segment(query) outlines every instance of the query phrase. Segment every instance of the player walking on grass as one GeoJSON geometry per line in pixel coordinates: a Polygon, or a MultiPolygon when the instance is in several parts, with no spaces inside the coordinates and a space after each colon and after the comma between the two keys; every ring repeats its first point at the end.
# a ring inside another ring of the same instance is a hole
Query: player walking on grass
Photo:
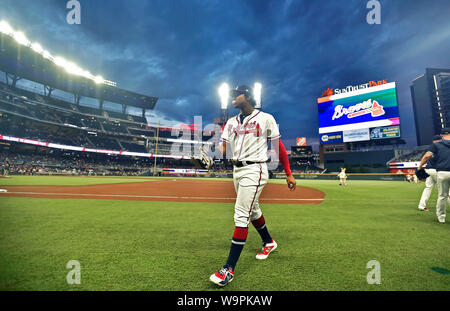
{"type": "MultiPolygon", "coordinates": [[[[425,171],[429,176],[426,178],[425,183],[425,187],[422,194],[418,207],[419,211],[430,211],[427,207],[427,203],[431,195],[433,189],[437,182],[437,172],[435,168],[435,158],[431,157],[427,162],[427,163],[425,171]]],[[[440,135],[436,135],[433,139],[433,143],[436,143],[442,140],[442,138],[440,135]]]]}
{"type": "Polygon", "coordinates": [[[435,166],[437,173],[436,177],[438,189],[438,197],[436,207],[436,213],[439,223],[445,223],[446,213],[446,205],[449,198],[450,180],[450,128],[443,128],[441,132],[443,140],[432,144],[430,148],[422,158],[418,168],[420,171],[424,165],[432,156],[435,160],[435,166]]]}
{"type": "Polygon", "coordinates": [[[275,120],[272,115],[261,111],[254,108],[255,102],[251,88],[244,85],[238,87],[230,92],[233,106],[241,110],[238,115],[228,120],[224,128],[221,140],[223,155],[227,156],[227,148],[230,147],[232,156],[234,185],[237,196],[235,204],[234,222],[235,226],[228,258],[222,269],[210,276],[210,280],[219,286],[223,286],[232,281],[234,277],[235,267],[248,236],[248,228],[250,221],[261,236],[263,246],[261,251],[256,255],[256,259],[264,260],[277,248],[277,244],[268,231],[264,217],[259,206],[259,197],[268,179],[268,141],[270,140],[273,148],[278,151],[278,157],[287,176],[286,182],[291,191],[295,190],[296,182],[290,170],[287,152],[280,139],[280,134],[275,120]]]}

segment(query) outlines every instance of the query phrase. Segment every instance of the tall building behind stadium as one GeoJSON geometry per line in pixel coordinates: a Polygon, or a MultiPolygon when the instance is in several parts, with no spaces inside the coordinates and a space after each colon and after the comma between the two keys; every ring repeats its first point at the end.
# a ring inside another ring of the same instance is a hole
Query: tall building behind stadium
{"type": "Polygon", "coordinates": [[[441,129],[446,127],[450,127],[450,69],[427,68],[423,74],[413,80],[410,87],[414,114],[417,142],[419,146],[431,144],[433,136],[439,134],[441,129]]]}

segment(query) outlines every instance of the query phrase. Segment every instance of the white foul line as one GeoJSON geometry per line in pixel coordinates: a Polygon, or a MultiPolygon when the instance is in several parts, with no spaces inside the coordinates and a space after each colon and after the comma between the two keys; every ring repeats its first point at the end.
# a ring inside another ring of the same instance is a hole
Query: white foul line
{"type": "MultiPolygon", "coordinates": [[[[4,194],[17,194],[40,195],[65,196],[82,196],[105,197],[116,197],[139,198],[143,198],[166,199],[189,199],[212,200],[235,200],[235,197],[231,198],[227,197],[228,198],[216,197],[199,197],[177,196],[153,196],[143,195],[109,194],[97,194],[75,193],[53,193],[31,192],[8,192],[4,194]]],[[[287,198],[262,198],[259,200],[265,200],[288,201],[322,201],[325,199],[299,199],[291,198],[293,199],[287,198]]]]}

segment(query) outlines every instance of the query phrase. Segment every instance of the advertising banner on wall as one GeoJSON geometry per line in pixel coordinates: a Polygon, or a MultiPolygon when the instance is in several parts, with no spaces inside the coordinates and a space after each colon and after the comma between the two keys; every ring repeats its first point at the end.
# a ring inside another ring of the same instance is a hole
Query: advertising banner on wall
{"type": "Polygon", "coordinates": [[[367,128],[362,128],[364,129],[349,130],[343,131],[343,142],[353,142],[370,140],[370,136],[369,129],[367,128]]]}
{"type": "Polygon", "coordinates": [[[342,143],[343,141],[343,136],[342,132],[336,132],[334,133],[320,134],[320,143],[323,144],[329,144],[342,143]]]}
{"type": "Polygon", "coordinates": [[[306,146],[306,137],[297,137],[297,146],[306,146]]]}
{"type": "Polygon", "coordinates": [[[382,127],[372,128],[370,131],[370,139],[378,139],[395,138],[400,137],[400,126],[392,126],[390,127],[382,127]]]}

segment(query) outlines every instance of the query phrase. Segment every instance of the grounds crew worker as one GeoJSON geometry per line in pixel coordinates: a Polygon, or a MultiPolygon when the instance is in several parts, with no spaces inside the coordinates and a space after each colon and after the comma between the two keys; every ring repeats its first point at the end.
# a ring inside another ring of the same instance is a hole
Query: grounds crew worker
{"type": "Polygon", "coordinates": [[[436,214],[439,222],[445,224],[447,198],[448,200],[450,185],[450,128],[445,128],[441,130],[442,141],[432,144],[429,150],[425,154],[422,158],[418,168],[420,170],[425,163],[432,157],[435,159],[435,168],[437,172],[438,199],[436,206],[436,214]]]}

